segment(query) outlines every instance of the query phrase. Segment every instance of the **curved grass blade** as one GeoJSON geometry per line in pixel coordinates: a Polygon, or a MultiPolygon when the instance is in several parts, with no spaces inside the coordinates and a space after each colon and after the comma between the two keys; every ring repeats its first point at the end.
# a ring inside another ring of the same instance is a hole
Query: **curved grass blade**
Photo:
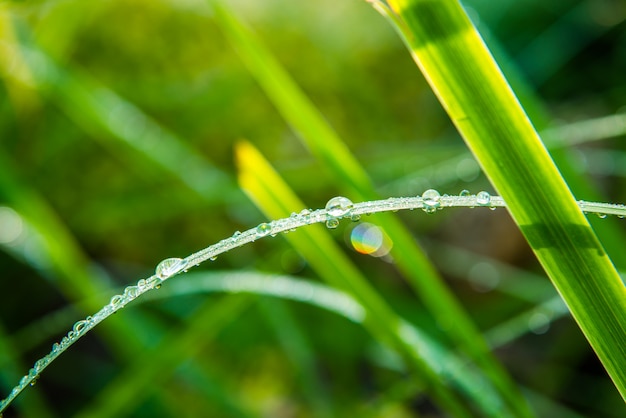
{"type": "MultiPolygon", "coordinates": [[[[258,272],[237,271],[239,272],[208,272],[188,273],[185,281],[174,281],[160,292],[151,294],[151,298],[162,298],[208,292],[223,292],[236,294],[249,293],[296,301],[313,305],[340,315],[351,321],[364,326],[366,308],[349,294],[326,285],[282,275],[265,274],[258,272]]],[[[437,365],[441,378],[449,384],[456,387],[488,410],[499,403],[496,392],[492,390],[485,390],[489,385],[479,370],[469,365],[466,359],[462,359],[420,330],[403,321],[405,333],[412,338],[419,341],[416,345],[421,346],[420,355],[424,356],[429,364],[437,365]]],[[[415,391],[424,389],[419,383],[413,382],[411,389],[415,391]]],[[[493,411],[495,417],[498,413],[493,411]]]]}
{"type": "MultiPolygon", "coordinates": [[[[229,197],[241,197],[231,178],[212,164],[173,132],[160,125],[152,118],[136,106],[86,74],[79,71],[62,68],[57,62],[36,45],[28,28],[23,22],[13,16],[3,15],[0,10],[0,20],[9,27],[13,25],[18,35],[13,47],[15,54],[19,54],[27,68],[20,72],[6,70],[21,82],[34,84],[40,94],[63,110],[70,119],[120,158],[129,159],[129,154],[118,151],[126,146],[138,154],[149,159],[181,181],[205,200],[211,203],[222,202],[229,197]],[[181,170],[181,165],[187,169],[181,170]]],[[[128,164],[132,167],[137,165],[136,159],[128,164]]]]}

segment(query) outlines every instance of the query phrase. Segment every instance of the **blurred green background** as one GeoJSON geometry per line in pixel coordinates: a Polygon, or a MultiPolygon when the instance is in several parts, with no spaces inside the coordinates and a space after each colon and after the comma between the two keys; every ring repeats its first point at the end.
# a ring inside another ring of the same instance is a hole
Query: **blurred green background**
{"type": "MultiPolygon", "coordinates": [[[[0,1],[0,270],[0,398],[80,319],[98,309],[125,286],[150,275],[162,258],[183,256],[266,220],[238,186],[232,148],[240,138],[253,142],[309,207],[323,207],[330,197],[345,193],[336,178],[310,154],[256,83],[214,21],[208,3],[200,0],[0,1]]],[[[129,306],[72,347],[44,372],[36,386],[25,391],[5,416],[64,416],[95,413],[102,403],[120,401],[120,416],[310,417],[327,416],[442,416],[359,325],[311,305],[257,296],[227,296],[199,291],[193,295],[164,297],[129,306]],[[125,385],[118,384],[147,367],[154,370],[125,385]],[[173,360],[162,351],[183,340],[173,360]]],[[[238,0],[227,3],[253,28],[324,115],[368,173],[382,196],[413,196],[431,187],[451,195],[463,190],[492,190],[391,26],[365,2],[357,0],[303,2],[238,0]]],[[[626,4],[618,0],[499,1],[469,0],[464,4],[547,143],[577,198],[625,203],[626,164],[626,4]]],[[[620,417],[625,406],[574,322],[558,308],[541,305],[556,295],[505,210],[454,209],[429,216],[419,211],[398,214],[432,259],[540,415],[620,417]]],[[[403,316],[437,335],[441,333],[396,270],[391,256],[372,257],[355,251],[349,237],[357,225],[344,222],[332,234],[383,297],[403,316]]],[[[231,251],[200,270],[227,274],[241,270],[319,280],[306,262],[281,236],[231,251]]],[[[623,269],[626,226],[620,219],[591,219],[617,266],[623,269]]],[[[376,215],[365,220],[376,225],[376,215]]]]}

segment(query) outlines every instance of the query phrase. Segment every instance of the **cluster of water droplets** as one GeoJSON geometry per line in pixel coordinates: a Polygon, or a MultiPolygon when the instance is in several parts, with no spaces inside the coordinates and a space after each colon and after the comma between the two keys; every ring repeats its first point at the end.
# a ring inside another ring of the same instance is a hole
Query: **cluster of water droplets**
{"type": "MultiPolygon", "coordinates": [[[[349,199],[342,196],[334,197],[328,201],[324,209],[304,209],[298,213],[294,212],[289,217],[262,223],[243,232],[237,231],[231,236],[185,258],[168,258],[162,261],[156,266],[154,275],[124,289],[123,293],[113,296],[108,304],[95,314],[75,323],[70,331],[58,343],[54,343],[50,353],[38,361],[13,389],[7,398],[0,402],[0,414],[25,387],[35,384],[41,372],[57,357],[71,345],[103,320],[146,292],[160,287],[164,281],[207,260],[214,261],[220,254],[267,236],[275,236],[280,233],[288,233],[302,226],[322,222],[330,229],[337,228],[341,219],[347,218],[357,222],[361,215],[374,213],[418,208],[429,214],[435,213],[446,207],[488,207],[492,209],[507,206],[502,198],[483,191],[473,195],[465,189],[458,195],[441,195],[437,190],[428,189],[421,196],[392,198],[355,204],[349,199]]],[[[623,218],[626,214],[626,205],[620,205],[579,201],[578,205],[584,213],[597,213],[601,218],[609,214],[623,218]]]]}
{"type": "Polygon", "coordinates": [[[354,205],[350,199],[342,196],[338,196],[329,200],[325,206],[326,216],[326,224],[327,228],[332,229],[336,228],[339,224],[340,219],[348,217],[353,221],[357,221],[360,220],[360,214],[356,213],[353,213],[354,205]]]}

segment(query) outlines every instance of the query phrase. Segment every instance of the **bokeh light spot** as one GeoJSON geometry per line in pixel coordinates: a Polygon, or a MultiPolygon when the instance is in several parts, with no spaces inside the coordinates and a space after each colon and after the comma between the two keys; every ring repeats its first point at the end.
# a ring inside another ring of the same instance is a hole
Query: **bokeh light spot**
{"type": "Polygon", "coordinates": [[[381,228],[370,223],[365,222],[358,225],[351,231],[350,240],[353,247],[357,252],[377,257],[381,257],[388,254],[392,247],[392,243],[388,236],[384,232],[381,228]]]}
{"type": "Polygon", "coordinates": [[[22,219],[19,214],[9,207],[0,206],[0,244],[10,245],[16,242],[21,237],[24,230],[24,225],[22,219]]]}

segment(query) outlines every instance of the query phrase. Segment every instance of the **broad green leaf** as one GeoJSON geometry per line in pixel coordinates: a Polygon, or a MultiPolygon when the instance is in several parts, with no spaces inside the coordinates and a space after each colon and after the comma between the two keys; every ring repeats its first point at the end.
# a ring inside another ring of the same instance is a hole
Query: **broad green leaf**
{"type": "Polygon", "coordinates": [[[390,3],[415,60],[486,174],[507,203],[510,212],[622,395],[626,400],[626,289],[586,219],[577,206],[574,198],[500,71],[462,7],[456,0],[429,1],[423,0],[391,0],[390,3]]]}

